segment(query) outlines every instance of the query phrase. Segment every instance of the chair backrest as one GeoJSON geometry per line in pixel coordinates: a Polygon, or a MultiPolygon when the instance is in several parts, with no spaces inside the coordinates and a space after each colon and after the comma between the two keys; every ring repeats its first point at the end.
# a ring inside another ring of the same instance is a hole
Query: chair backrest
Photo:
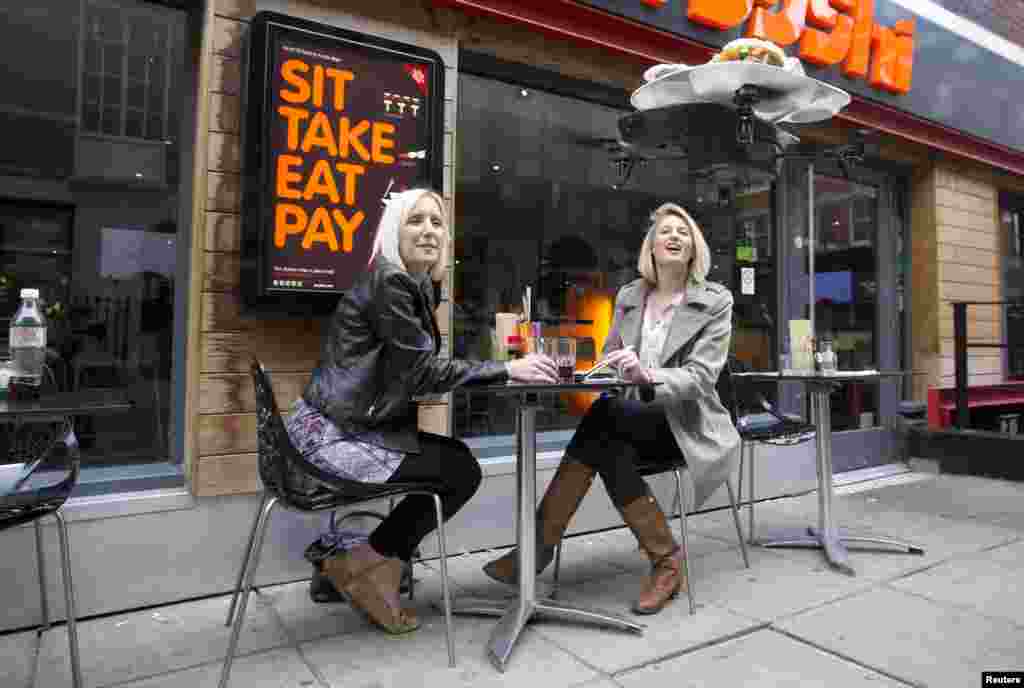
{"type": "Polygon", "coordinates": [[[289,500],[289,486],[292,465],[302,459],[291,441],[284,424],[269,377],[260,362],[254,358],[251,364],[251,369],[257,406],[258,461],[260,477],[266,490],[282,499],[289,500]]]}
{"type": "Polygon", "coordinates": [[[266,490],[290,507],[301,510],[313,510],[340,505],[344,499],[352,502],[402,493],[413,488],[422,490],[422,486],[409,483],[364,483],[328,474],[303,458],[292,442],[280,413],[270,379],[260,362],[253,357],[251,367],[257,406],[258,462],[260,477],[266,490]]]}
{"type": "Polygon", "coordinates": [[[728,356],[720,372],[716,384],[716,389],[721,402],[729,412],[732,421],[735,426],[739,415],[738,403],[734,381],[732,377],[732,372],[735,361],[732,356],[728,356]]]}
{"type": "Polygon", "coordinates": [[[7,484],[0,485],[0,530],[30,522],[60,508],[68,498],[77,483],[80,467],[80,457],[76,437],[69,431],[65,437],[49,446],[45,453],[30,463],[24,464],[20,474],[7,484]],[[39,481],[33,480],[39,474],[47,474],[51,472],[64,472],[64,477],[55,483],[50,475],[39,481]]]}

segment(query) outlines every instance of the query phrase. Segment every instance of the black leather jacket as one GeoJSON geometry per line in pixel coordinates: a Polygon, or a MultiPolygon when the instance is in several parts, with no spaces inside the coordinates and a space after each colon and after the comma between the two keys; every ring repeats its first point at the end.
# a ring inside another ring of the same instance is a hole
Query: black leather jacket
{"type": "Polygon", "coordinates": [[[342,428],[353,430],[365,428],[381,433],[388,448],[409,452],[418,452],[417,429],[418,415],[414,395],[446,392],[458,386],[475,383],[504,381],[508,376],[504,364],[439,358],[440,336],[434,315],[438,293],[428,275],[414,276],[379,256],[356,284],[342,294],[327,331],[321,358],[303,394],[304,400],[342,428]]]}

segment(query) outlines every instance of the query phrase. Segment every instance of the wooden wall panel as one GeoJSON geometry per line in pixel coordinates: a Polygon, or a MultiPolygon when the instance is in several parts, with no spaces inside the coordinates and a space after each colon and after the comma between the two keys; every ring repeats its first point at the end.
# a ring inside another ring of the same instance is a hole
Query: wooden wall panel
{"type": "Polygon", "coordinates": [[[241,200],[241,177],[236,174],[226,174],[209,171],[207,189],[208,193],[206,210],[211,211],[218,211],[236,213],[240,212],[241,200]]]}
{"type": "Polygon", "coordinates": [[[240,271],[241,259],[238,253],[207,252],[204,256],[203,275],[203,291],[230,291],[238,288],[240,284],[240,271]]]}
{"type": "Polygon", "coordinates": [[[253,452],[257,450],[256,423],[256,413],[244,414],[220,414],[200,415],[198,425],[198,441],[200,456],[253,452]]]}
{"type": "Polygon", "coordinates": [[[235,96],[240,96],[242,90],[241,83],[241,64],[238,60],[228,59],[221,56],[214,56],[211,80],[211,93],[235,96]]]}
{"type": "Polygon", "coordinates": [[[241,174],[241,143],[238,135],[211,131],[209,140],[208,161],[208,169],[214,171],[241,174]]]}
{"type": "Polygon", "coordinates": [[[241,215],[230,213],[211,212],[206,214],[205,227],[205,238],[204,251],[230,252],[234,253],[240,251],[241,243],[241,215]]]}
{"type": "Polygon", "coordinates": [[[210,106],[210,124],[211,132],[221,132],[239,134],[241,125],[241,97],[222,93],[215,93],[211,95],[210,106]]]}
{"type": "Polygon", "coordinates": [[[261,492],[263,488],[258,476],[257,457],[255,453],[244,454],[205,456],[198,461],[193,482],[193,489],[195,496],[208,497],[261,492]]]}
{"type": "Polygon", "coordinates": [[[222,332],[202,333],[200,345],[201,369],[203,373],[226,372],[248,372],[252,355],[257,357],[268,370],[294,372],[311,371],[319,360],[321,345],[320,323],[295,323],[286,328],[266,328],[260,337],[252,333],[222,332]]]}
{"type": "MultiPolygon", "coordinates": [[[[203,376],[200,385],[200,413],[207,414],[244,413],[257,411],[251,374],[208,374],[203,376]]],[[[272,381],[279,406],[284,413],[301,395],[310,377],[309,373],[280,373],[272,375],[272,381]]]]}

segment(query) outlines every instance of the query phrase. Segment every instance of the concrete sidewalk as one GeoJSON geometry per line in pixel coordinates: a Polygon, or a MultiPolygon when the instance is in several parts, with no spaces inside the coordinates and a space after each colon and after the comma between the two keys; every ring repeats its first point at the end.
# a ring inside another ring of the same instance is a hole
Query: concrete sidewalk
{"type": "MultiPolygon", "coordinates": [[[[485,657],[485,647],[494,619],[456,617],[458,668],[448,669],[442,620],[434,605],[441,593],[434,566],[417,566],[416,606],[425,627],[409,636],[389,637],[370,627],[346,605],[314,605],[307,596],[307,581],[262,589],[252,598],[230,684],[236,687],[343,688],[485,686],[672,688],[687,686],[919,686],[960,688],[979,685],[984,670],[1024,670],[1024,485],[977,478],[912,474],[880,483],[845,488],[835,502],[840,524],[911,540],[925,547],[926,555],[852,552],[855,578],[831,571],[818,551],[751,549],[751,568],[744,570],[728,512],[691,517],[691,578],[699,609],[690,617],[684,597],[658,615],[644,619],[648,629],[642,637],[603,629],[549,622],[534,623],[519,640],[508,673],[498,673],[485,657]]],[[[83,673],[88,687],[193,688],[216,685],[229,633],[222,623],[230,599],[226,596],[85,621],[79,625],[83,673]]],[[[646,565],[627,529],[567,539],[559,598],[626,614],[646,565]]],[[[61,688],[71,685],[66,630],[60,625],[41,636],[31,632],[0,635],[0,688],[61,688]]],[[[479,568],[494,552],[454,556],[449,563],[455,594],[507,595],[509,591],[485,578],[479,568]]],[[[816,512],[816,494],[758,505],[758,525],[811,524],[816,512]]]]}

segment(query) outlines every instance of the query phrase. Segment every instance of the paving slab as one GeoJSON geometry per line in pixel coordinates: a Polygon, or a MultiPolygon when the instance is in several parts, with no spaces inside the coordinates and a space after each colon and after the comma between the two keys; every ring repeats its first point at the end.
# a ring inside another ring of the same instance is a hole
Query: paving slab
{"type": "MultiPolygon", "coordinates": [[[[80,622],[78,626],[82,672],[85,685],[92,688],[160,674],[221,659],[225,656],[230,630],[224,624],[230,597],[225,596],[80,622]]],[[[66,627],[59,626],[44,634],[38,663],[36,683],[37,688],[58,688],[72,685],[66,627]]],[[[239,654],[280,647],[289,643],[284,629],[254,595],[250,599],[239,643],[239,654]]]]}
{"type": "MultiPolygon", "coordinates": [[[[843,504],[837,511],[839,524],[862,533],[900,539],[924,548],[924,555],[895,550],[867,550],[854,547],[849,549],[849,560],[859,580],[876,582],[895,579],[934,566],[958,556],[967,556],[1018,540],[1021,535],[1015,531],[980,521],[956,519],[926,514],[900,512],[881,503],[843,504]]],[[[816,549],[772,548],[773,552],[812,567],[820,566],[825,562],[821,551],[816,549]]]]}
{"type": "Polygon", "coordinates": [[[966,476],[941,475],[932,480],[880,488],[852,496],[856,498],[872,498],[906,511],[914,511],[960,518],[970,518],[1024,530],[1024,510],[1020,507],[1024,499],[1024,483],[966,476]]]}
{"type": "Polygon", "coordinates": [[[722,686],[760,688],[804,688],[808,686],[827,686],[831,688],[897,688],[905,685],[876,672],[771,630],[763,630],[617,676],[616,681],[624,688],[718,688],[722,686]]]}
{"type": "Polygon", "coordinates": [[[356,612],[345,602],[329,603],[314,603],[309,596],[309,581],[301,581],[282,585],[262,588],[258,594],[263,603],[272,608],[285,628],[292,642],[300,643],[326,636],[346,634],[366,628],[368,624],[360,614],[356,612]]]}
{"type": "Polygon", "coordinates": [[[449,668],[442,620],[438,615],[428,616],[421,611],[422,627],[414,633],[401,636],[390,636],[376,629],[318,640],[301,646],[304,656],[332,686],[351,688],[380,688],[386,686],[413,685],[428,688],[472,688],[540,686],[571,686],[599,676],[597,672],[558,647],[529,626],[519,638],[506,673],[499,672],[486,657],[485,648],[496,621],[490,618],[455,617],[457,668],[449,668]]]}
{"type": "MultiPolygon", "coordinates": [[[[294,648],[280,648],[275,650],[235,658],[232,668],[229,688],[318,688],[320,684],[294,648]]],[[[118,684],[117,688],[217,688],[223,664],[217,662],[127,683],[118,684]]]]}
{"type": "Polygon", "coordinates": [[[1007,621],[985,617],[975,613],[888,588],[876,588],[779,622],[780,628],[802,639],[912,684],[938,688],[959,688],[979,684],[981,671],[1024,667],[1024,630],[1007,621]]]}
{"type": "Polygon", "coordinates": [[[541,621],[533,627],[540,633],[585,662],[607,674],[611,674],[677,654],[689,648],[761,626],[758,621],[740,615],[721,607],[705,603],[700,604],[695,615],[690,615],[687,597],[683,594],[656,615],[641,617],[633,615],[630,609],[640,589],[642,578],[630,573],[613,578],[590,582],[561,589],[559,599],[582,606],[607,611],[640,622],[646,626],[643,636],[594,625],[541,621]]]}
{"type": "Polygon", "coordinates": [[[809,609],[857,592],[873,584],[870,580],[847,576],[832,570],[818,551],[788,550],[776,550],[754,547],[749,552],[751,568],[746,570],[733,552],[720,552],[691,560],[691,577],[697,602],[720,606],[747,617],[764,621],[771,621],[809,609]]]}
{"type": "Polygon", "coordinates": [[[29,688],[35,663],[38,644],[38,635],[33,631],[19,633],[14,633],[0,636],[0,686],[14,688],[29,688]]]}
{"type": "Polygon", "coordinates": [[[916,574],[893,581],[891,585],[895,588],[931,599],[970,609],[984,615],[1009,621],[1024,629],[1024,540],[968,557],[957,559],[916,574]]]}
{"type": "Polygon", "coordinates": [[[621,684],[609,677],[601,677],[571,686],[568,688],[622,688],[621,684]]]}

